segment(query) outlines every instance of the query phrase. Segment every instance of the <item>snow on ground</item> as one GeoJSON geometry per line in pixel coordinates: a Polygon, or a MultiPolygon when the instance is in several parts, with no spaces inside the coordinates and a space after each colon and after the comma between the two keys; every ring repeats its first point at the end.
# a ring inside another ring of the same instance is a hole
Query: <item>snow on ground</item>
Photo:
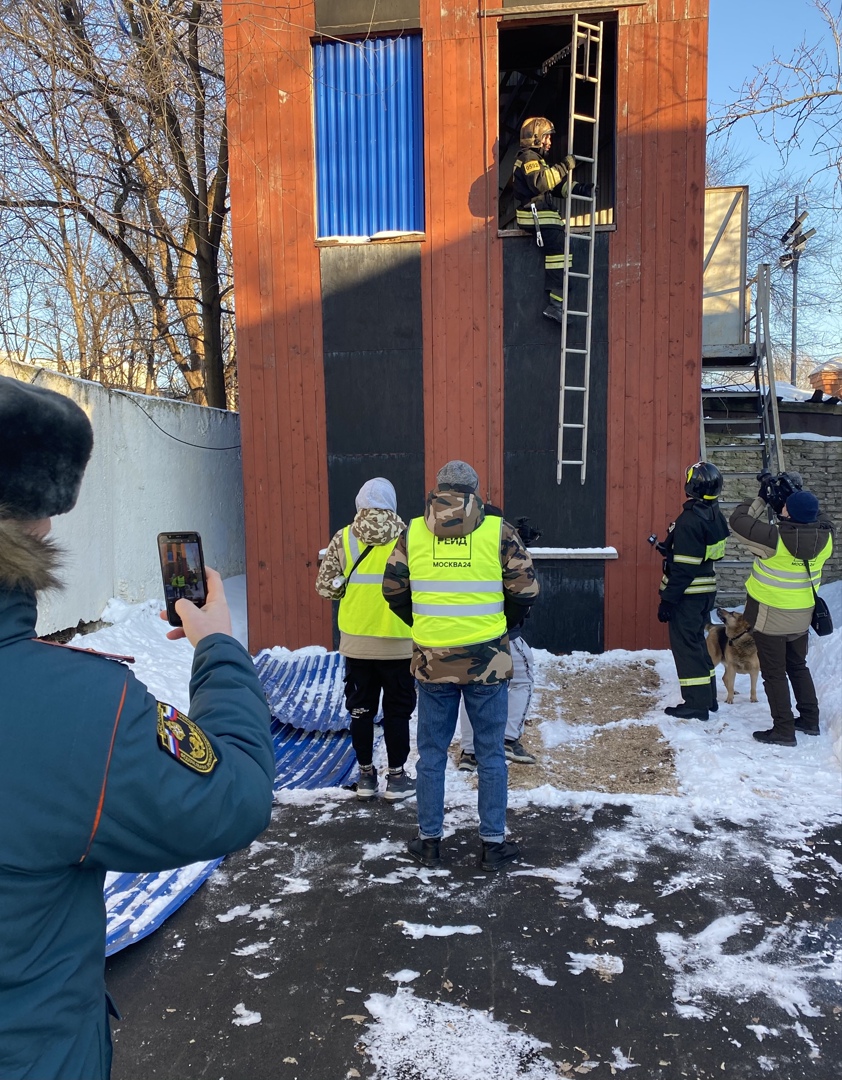
{"type": "MultiPolygon", "coordinates": [[[[668,719],[661,709],[681,697],[669,651],[609,652],[597,657],[579,653],[563,658],[569,671],[581,665],[619,665],[652,658],[662,683],[650,713],[639,720],[618,718],[616,724],[657,724],[674,751],[679,795],[563,791],[550,786],[510,791],[510,806],[574,807],[585,823],[607,804],[631,808],[621,828],[595,830],[588,846],[570,864],[514,868],[509,875],[545,878],[561,898],[594,923],[627,932],[656,922],[653,913],[623,901],[604,911],[587,893],[595,874],[608,869],[629,882],[648,874],[660,898],[699,888],[706,871],[692,868],[667,879],[652,862],[651,839],[656,834],[661,848],[683,849],[691,837],[702,860],[717,862],[726,854],[747,866],[770,866],[778,886],[788,892],[802,875],[801,862],[817,853],[806,841],[822,826],[842,818],[842,581],[821,588],[838,629],[824,640],[811,635],[809,660],[822,709],[822,734],[817,739],[799,735],[796,749],[761,746],[751,739],[752,730],[771,726],[762,684],[756,705],[748,701],[748,675],[738,676],[736,704],[726,706],[719,669],[720,710],[706,723],[668,719]]],[[[677,1014],[701,1021],[713,1018],[716,999],[740,999],[759,991],[793,1018],[792,1030],[816,1053],[810,1030],[799,1020],[817,1015],[811,994],[817,983],[842,979],[842,961],[806,920],[768,925],[734,898],[733,909],[698,932],[684,935],[671,926],[656,935],[663,961],[673,974],[672,996],[677,1014]]],[[[558,1075],[542,1043],[495,1020],[490,1014],[417,997],[409,986],[399,985],[394,995],[371,994],[364,1002],[371,1019],[362,1038],[378,1080],[399,1080],[412,1065],[419,1080],[476,1080],[476,1060],[483,1060],[483,1074],[541,1079],[558,1075]]],[[[112,600],[103,616],[113,624],[75,641],[76,645],[135,656],[134,671],[155,696],[186,711],[192,649],[186,641],[170,642],[154,601],[132,606],[112,600]]],[[[447,885],[449,870],[409,867],[402,846],[386,840],[362,846],[357,865],[349,868],[348,889],[447,885]],[[364,868],[367,861],[393,860],[395,870],[377,878],[364,868]]],[[[476,828],[476,792],[467,776],[450,766],[446,775],[446,835],[476,828]]],[[[610,952],[568,952],[567,967],[574,974],[608,981],[623,977],[623,959],[610,952]]],[[[280,804],[321,807],[325,821],[354,794],[337,789],[325,791],[283,791],[277,797],[280,804]]],[[[563,698],[558,719],[530,729],[531,738],[551,748],[581,737],[581,731],[565,722],[563,698]]],[[[415,939],[425,935],[482,934],[475,924],[437,926],[400,921],[403,933],[415,939]]],[[[237,636],[245,638],[244,578],[225,582],[237,636]]],[[[218,916],[219,920],[252,919],[258,932],[272,909],[236,907],[218,916]]],[[[514,960],[514,971],[544,987],[555,983],[539,965],[514,960]]],[[[237,948],[233,955],[270,959],[274,937],[237,948]]],[[[280,888],[283,894],[308,891],[307,863],[280,888]]],[[[260,1015],[240,1003],[231,1022],[242,1027],[260,1022],[260,1015]]],[[[616,1047],[612,1068],[621,1071],[638,1067],[616,1047]]],[[[558,658],[536,651],[536,680],[540,683],[544,667],[558,658]]],[[[418,973],[407,968],[387,977],[400,985],[412,981],[418,973]]],[[[842,866],[829,853],[821,854],[831,876],[839,876],[842,866]]],[[[775,1070],[774,1058],[760,1055],[757,1066],[765,1073],[775,1070]]],[[[756,1025],[756,1039],[772,1038],[776,1030],[756,1025]]],[[[278,656],[295,655],[278,647],[278,656]]]]}

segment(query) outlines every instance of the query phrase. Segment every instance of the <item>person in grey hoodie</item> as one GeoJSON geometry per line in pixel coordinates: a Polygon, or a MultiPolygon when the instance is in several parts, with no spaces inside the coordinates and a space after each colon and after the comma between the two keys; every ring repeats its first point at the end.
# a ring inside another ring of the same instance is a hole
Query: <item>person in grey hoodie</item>
{"type": "Polygon", "coordinates": [[[360,770],[356,796],[361,799],[373,798],[378,792],[378,777],[373,762],[374,724],[382,694],[384,738],[389,766],[384,796],[389,802],[405,799],[415,795],[415,782],[403,769],[410,750],[409,721],[416,704],[415,681],[410,671],[412,644],[406,624],[392,613],[382,594],[383,571],[397,539],[406,526],[397,513],[396,491],[389,480],[377,476],[364,484],[356,497],[356,515],[352,523],[339,530],[330,541],[317,576],[316,591],[325,598],[339,601],[340,652],[345,658],[345,704],[351,716],[351,737],[360,770]]]}
{"type": "Polygon", "coordinates": [[[752,503],[745,502],[736,507],[730,518],[730,527],[756,557],[746,587],[748,596],[744,616],[752,627],[765,688],[773,721],[773,728],[753,732],[753,738],[760,743],[791,747],[796,745],[796,730],[808,735],[819,735],[819,705],[811,674],[807,665],[808,633],[814,608],[814,590],[820,586],[822,566],[832,552],[832,525],[821,517],[818,500],[812,492],[796,489],[786,500],[776,524],[768,524],[767,504],[762,491],[752,503]],[[790,696],[791,684],[800,716],[794,717],[790,696]]]}

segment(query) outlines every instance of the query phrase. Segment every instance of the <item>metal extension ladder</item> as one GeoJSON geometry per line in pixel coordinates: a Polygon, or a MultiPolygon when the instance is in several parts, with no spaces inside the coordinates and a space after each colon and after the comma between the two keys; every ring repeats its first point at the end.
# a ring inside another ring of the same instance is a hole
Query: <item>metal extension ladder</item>
{"type": "Polygon", "coordinates": [[[565,209],[565,274],[563,292],[565,319],[561,326],[557,468],[557,484],[561,483],[564,465],[580,467],[580,482],[584,484],[586,476],[596,211],[596,199],[603,37],[603,22],[589,22],[574,13],[572,33],[567,153],[574,154],[574,146],[589,148],[589,154],[576,154],[577,164],[568,187],[565,209]],[[570,232],[574,208],[590,216],[587,231],[570,232]],[[581,256],[586,256],[586,270],[571,268],[571,244],[581,256]],[[576,288],[577,309],[569,308],[570,280],[583,282],[583,288],[576,288]],[[573,183],[591,183],[591,196],[572,195],[573,183]],[[574,327],[573,344],[569,340],[574,327]]]}

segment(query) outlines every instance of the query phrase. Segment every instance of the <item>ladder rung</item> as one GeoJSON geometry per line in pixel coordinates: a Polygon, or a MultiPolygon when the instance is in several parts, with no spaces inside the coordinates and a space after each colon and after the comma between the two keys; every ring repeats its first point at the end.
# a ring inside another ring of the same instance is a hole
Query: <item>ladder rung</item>
{"type": "Polygon", "coordinates": [[[749,452],[758,453],[763,449],[763,444],[759,443],[749,445],[737,444],[728,444],[712,445],[707,448],[710,453],[715,453],[721,451],[749,452]]]}
{"type": "Polygon", "coordinates": [[[579,29],[576,36],[586,38],[591,37],[597,41],[602,35],[602,24],[592,24],[587,22],[580,18],[578,22],[579,29]],[[582,30],[583,26],[586,30],[582,30]],[[590,30],[590,33],[585,32],[590,30]]]}
{"type": "Polygon", "coordinates": [[[562,425],[563,428],[580,429],[580,430],[584,428],[584,424],[564,423],[562,425]]]}
{"type": "Polygon", "coordinates": [[[759,425],[760,417],[756,416],[749,418],[709,417],[705,416],[703,421],[707,424],[732,426],[735,425],[759,425]]]}
{"type": "Polygon", "coordinates": [[[585,81],[591,83],[596,83],[599,81],[597,77],[577,73],[573,76],[580,81],[585,81]]]}
{"type": "Polygon", "coordinates": [[[563,387],[564,392],[571,391],[585,392],[587,388],[583,386],[575,386],[567,385],[563,387]]]}
{"type": "Polygon", "coordinates": [[[593,164],[595,160],[593,157],[590,157],[579,155],[576,156],[577,163],[584,162],[593,164]]]}
{"type": "Polygon", "coordinates": [[[573,316],[584,317],[588,317],[590,313],[586,311],[568,310],[566,315],[573,316]]]}
{"type": "Polygon", "coordinates": [[[587,355],[588,350],[582,348],[566,347],[565,352],[570,353],[574,353],[583,355],[587,355]]]}
{"type": "Polygon", "coordinates": [[[581,460],[562,459],[560,463],[562,465],[576,465],[580,466],[585,463],[581,460]]]}
{"type": "Polygon", "coordinates": [[[585,195],[571,193],[570,198],[581,201],[591,202],[591,203],[595,201],[595,197],[592,195],[589,196],[585,195]]]}
{"type": "Polygon", "coordinates": [[[591,241],[592,237],[589,233],[578,233],[570,232],[569,235],[570,239],[577,239],[591,241]]]}
{"type": "Polygon", "coordinates": [[[586,280],[590,278],[590,274],[579,272],[567,271],[569,276],[586,280]]]}
{"type": "Polygon", "coordinates": [[[596,118],[583,114],[577,113],[573,113],[573,119],[585,122],[592,123],[596,123],[596,118]]]}

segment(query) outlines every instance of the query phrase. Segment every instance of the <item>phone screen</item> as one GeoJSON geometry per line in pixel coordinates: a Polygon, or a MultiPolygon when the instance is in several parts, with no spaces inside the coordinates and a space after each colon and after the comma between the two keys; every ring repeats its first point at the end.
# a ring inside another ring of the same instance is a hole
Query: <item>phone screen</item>
{"type": "Polygon", "coordinates": [[[206,603],[207,585],[200,535],[195,532],[163,533],[158,535],[158,546],[168,620],[171,626],[181,626],[182,622],[175,610],[175,604],[178,599],[187,599],[201,607],[206,603]]]}

